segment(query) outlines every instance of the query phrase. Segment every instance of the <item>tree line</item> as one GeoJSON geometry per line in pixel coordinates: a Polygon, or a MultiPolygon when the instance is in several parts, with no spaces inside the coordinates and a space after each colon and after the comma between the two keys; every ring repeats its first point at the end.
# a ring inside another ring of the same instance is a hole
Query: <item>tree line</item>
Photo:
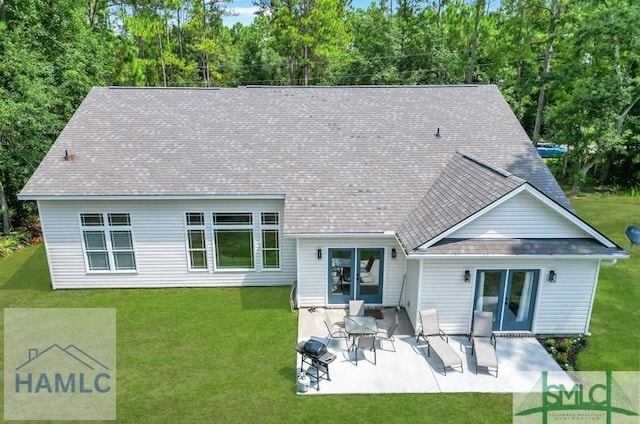
{"type": "Polygon", "coordinates": [[[577,192],[583,185],[601,184],[626,189],[640,185],[640,5],[634,0],[381,0],[363,8],[353,8],[349,0],[253,0],[259,11],[250,25],[224,26],[225,1],[215,0],[0,0],[0,200],[5,199],[18,224],[31,214],[33,206],[17,202],[16,195],[92,85],[231,87],[245,85],[497,84],[534,143],[545,141],[566,145],[570,151],[550,164],[557,178],[577,192]]]}

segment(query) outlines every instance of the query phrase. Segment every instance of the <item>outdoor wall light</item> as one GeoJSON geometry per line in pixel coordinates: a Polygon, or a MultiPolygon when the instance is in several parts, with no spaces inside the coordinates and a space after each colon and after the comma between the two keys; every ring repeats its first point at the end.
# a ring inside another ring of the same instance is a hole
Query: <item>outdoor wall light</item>
{"type": "Polygon", "coordinates": [[[392,248],[391,251],[391,257],[392,259],[396,259],[397,257],[397,252],[395,248],[392,248]]]}
{"type": "Polygon", "coordinates": [[[322,259],[322,249],[317,249],[317,259],[322,259]]]}
{"type": "Polygon", "coordinates": [[[550,283],[555,283],[557,278],[557,275],[555,271],[553,270],[552,269],[549,273],[548,280],[550,283]]]}
{"type": "Polygon", "coordinates": [[[471,274],[469,270],[465,270],[464,273],[464,279],[465,283],[470,283],[471,281],[471,274]]]}

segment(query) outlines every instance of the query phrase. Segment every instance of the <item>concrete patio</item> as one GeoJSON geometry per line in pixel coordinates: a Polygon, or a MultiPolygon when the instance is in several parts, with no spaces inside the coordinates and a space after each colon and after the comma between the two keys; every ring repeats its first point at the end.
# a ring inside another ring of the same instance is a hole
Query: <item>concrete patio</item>
{"type": "MultiPolygon", "coordinates": [[[[476,376],[475,356],[471,356],[471,345],[466,336],[449,336],[449,343],[462,359],[464,371],[449,368],[444,375],[442,364],[432,352],[429,358],[424,342],[416,343],[415,333],[403,309],[400,313],[400,324],[395,335],[395,353],[390,341],[377,341],[377,364],[373,365],[374,353],[369,351],[358,351],[358,363],[356,367],[353,351],[347,351],[347,342],[343,339],[334,339],[328,345],[328,350],[338,357],[329,366],[331,381],[321,380],[319,392],[313,386],[306,394],[390,393],[429,393],[484,392],[497,393],[530,392],[540,375],[539,371],[563,371],[534,337],[497,337],[497,350],[499,370],[497,379],[493,370],[490,374],[485,368],[480,368],[476,376]]],[[[298,342],[312,338],[327,343],[327,331],[323,321],[323,309],[299,309],[298,342]]],[[[327,309],[332,321],[343,321],[345,313],[344,309],[327,309]]],[[[383,309],[384,320],[391,321],[394,313],[394,309],[383,309]]],[[[297,376],[300,371],[301,357],[297,356],[297,376]]]]}

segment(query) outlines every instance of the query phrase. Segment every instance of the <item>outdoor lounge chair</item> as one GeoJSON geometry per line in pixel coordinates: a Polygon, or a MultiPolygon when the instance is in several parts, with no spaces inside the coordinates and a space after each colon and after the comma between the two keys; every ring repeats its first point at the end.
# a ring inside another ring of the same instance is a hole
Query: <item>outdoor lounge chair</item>
{"type": "Polygon", "coordinates": [[[363,316],[364,314],[364,301],[360,300],[350,300],[349,303],[349,310],[348,315],[353,316],[363,316]]]}
{"type": "Polygon", "coordinates": [[[476,355],[476,375],[479,367],[485,367],[489,371],[493,368],[496,372],[496,379],[498,376],[498,362],[496,352],[496,339],[493,333],[493,312],[474,311],[474,327],[471,335],[472,343],[471,355],[476,355]]]}
{"type": "Polygon", "coordinates": [[[341,338],[347,340],[348,336],[344,328],[344,322],[332,322],[327,312],[324,310],[323,320],[326,327],[328,331],[327,340],[327,346],[332,339],[337,339],[341,338]]]}
{"type": "Polygon", "coordinates": [[[358,350],[368,350],[374,352],[374,365],[378,364],[377,363],[377,357],[375,343],[376,339],[375,335],[363,335],[358,338],[355,347],[355,363],[357,367],[358,361],[358,350]]]}
{"type": "Polygon", "coordinates": [[[375,282],[372,275],[371,274],[371,270],[373,265],[375,261],[375,257],[370,257],[367,262],[365,266],[360,268],[360,282],[363,284],[374,284],[375,282]]]}
{"type": "Polygon", "coordinates": [[[463,366],[461,358],[448,343],[448,336],[439,326],[438,314],[436,309],[420,310],[421,329],[417,336],[416,343],[421,338],[427,343],[428,353],[428,357],[432,349],[443,364],[444,373],[446,376],[446,368],[459,366],[462,373],[463,371],[463,366]]]}

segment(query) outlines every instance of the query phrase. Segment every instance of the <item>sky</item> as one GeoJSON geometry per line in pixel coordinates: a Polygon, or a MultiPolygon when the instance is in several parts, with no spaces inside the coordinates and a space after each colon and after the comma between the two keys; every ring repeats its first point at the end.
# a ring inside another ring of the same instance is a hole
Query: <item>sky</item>
{"type": "Polygon", "coordinates": [[[239,22],[245,25],[249,25],[252,21],[256,11],[258,10],[258,7],[254,6],[251,0],[234,0],[226,6],[228,10],[232,12],[236,16],[227,16],[223,17],[223,21],[226,26],[232,26],[236,23],[239,22]]]}
{"type": "MultiPolygon", "coordinates": [[[[226,7],[235,15],[223,17],[224,24],[230,27],[239,22],[245,25],[250,25],[258,8],[252,4],[252,0],[232,0],[226,7]]],[[[353,8],[361,8],[366,9],[374,0],[351,0],[351,4],[353,8]]],[[[489,0],[487,3],[490,9],[492,10],[500,5],[500,0],[489,0]]],[[[393,0],[388,0],[389,5],[393,5],[393,0]]],[[[466,0],[467,4],[468,3],[474,0],[466,0]]]]}
{"type": "MultiPolygon", "coordinates": [[[[244,25],[248,25],[252,22],[255,12],[259,9],[253,5],[252,0],[232,0],[230,4],[227,5],[227,9],[234,13],[236,16],[227,16],[222,18],[226,26],[232,26],[236,23],[239,22],[244,25]]],[[[352,0],[351,3],[354,8],[364,8],[368,7],[372,0],[352,0]]]]}

